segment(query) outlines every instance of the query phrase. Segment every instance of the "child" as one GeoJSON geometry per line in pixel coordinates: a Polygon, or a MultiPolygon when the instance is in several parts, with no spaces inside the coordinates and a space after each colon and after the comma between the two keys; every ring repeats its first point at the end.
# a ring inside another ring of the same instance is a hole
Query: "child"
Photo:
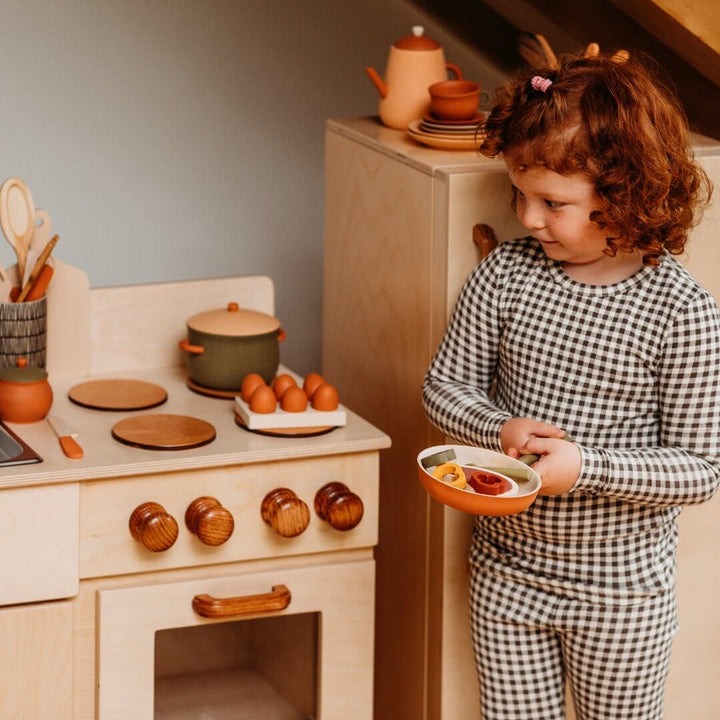
{"type": "Polygon", "coordinates": [[[688,147],[686,118],[674,94],[645,60],[566,57],[555,70],[523,72],[498,92],[480,152],[505,160],[513,187],[512,205],[529,236],[502,244],[477,266],[465,283],[445,337],[430,366],[422,390],[428,418],[456,441],[518,456],[527,453],[541,456],[533,466],[544,482],[538,498],[527,511],[506,517],[477,517],[471,552],[471,619],[483,720],[563,720],[564,682],[568,679],[579,720],[656,720],[662,717],[663,694],[676,618],[674,579],[677,517],[683,505],[706,501],[717,491],[720,473],[720,320],[716,303],[672,257],[682,252],[697,208],[709,199],[710,185],[688,147]]]}

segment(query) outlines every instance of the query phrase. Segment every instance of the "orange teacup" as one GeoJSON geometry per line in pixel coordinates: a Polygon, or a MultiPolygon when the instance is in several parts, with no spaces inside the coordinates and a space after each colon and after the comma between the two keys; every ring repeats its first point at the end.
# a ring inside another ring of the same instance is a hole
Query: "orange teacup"
{"type": "Polygon", "coordinates": [[[480,94],[481,88],[478,83],[467,80],[448,80],[432,84],[428,89],[431,99],[430,112],[436,117],[443,120],[472,120],[477,114],[479,110],[480,94]]]}

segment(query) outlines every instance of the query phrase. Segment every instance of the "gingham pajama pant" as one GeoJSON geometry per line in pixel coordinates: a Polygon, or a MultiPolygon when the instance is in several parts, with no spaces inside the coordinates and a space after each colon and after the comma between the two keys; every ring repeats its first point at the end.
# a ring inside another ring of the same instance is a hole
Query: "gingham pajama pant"
{"type": "Polygon", "coordinates": [[[578,720],[660,720],[663,716],[663,699],[673,637],[677,627],[675,597],[673,592],[647,598],[630,605],[599,604],[565,597],[484,572],[482,568],[473,567],[471,572],[470,611],[475,657],[479,675],[482,720],[565,720],[565,681],[569,680],[578,720]]]}

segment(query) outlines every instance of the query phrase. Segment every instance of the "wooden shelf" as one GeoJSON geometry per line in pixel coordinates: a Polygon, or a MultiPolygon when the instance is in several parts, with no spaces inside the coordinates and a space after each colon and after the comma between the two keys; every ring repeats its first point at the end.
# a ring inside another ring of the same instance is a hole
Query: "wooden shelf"
{"type": "Polygon", "coordinates": [[[241,668],[231,668],[222,670],[214,670],[201,673],[183,674],[161,678],[156,681],[155,720],[196,720],[204,716],[210,706],[213,720],[287,720],[304,720],[308,717],[296,708],[276,691],[266,677],[252,670],[241,668]]]}

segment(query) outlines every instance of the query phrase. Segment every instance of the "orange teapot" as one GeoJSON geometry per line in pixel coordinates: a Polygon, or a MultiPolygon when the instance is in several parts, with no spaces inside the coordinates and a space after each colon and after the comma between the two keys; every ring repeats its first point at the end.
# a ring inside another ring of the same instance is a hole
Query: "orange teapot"
{"type": "Polygon", "coordinates": [[[379,113],[381,121],[387,126],[399,129],[406,129],[409,123],[423,116],[429,110],[430,100],[428,86],[447,79],[447,70],[451,71],[458,79],[463,79],[459,67],[445,61],[444,51],[437,42],[424,34],[424,27],[414,26],[411,35],[400,38],[390,48],[384,80],[372,67],[364,68],[380,94],[379,113]]]}

